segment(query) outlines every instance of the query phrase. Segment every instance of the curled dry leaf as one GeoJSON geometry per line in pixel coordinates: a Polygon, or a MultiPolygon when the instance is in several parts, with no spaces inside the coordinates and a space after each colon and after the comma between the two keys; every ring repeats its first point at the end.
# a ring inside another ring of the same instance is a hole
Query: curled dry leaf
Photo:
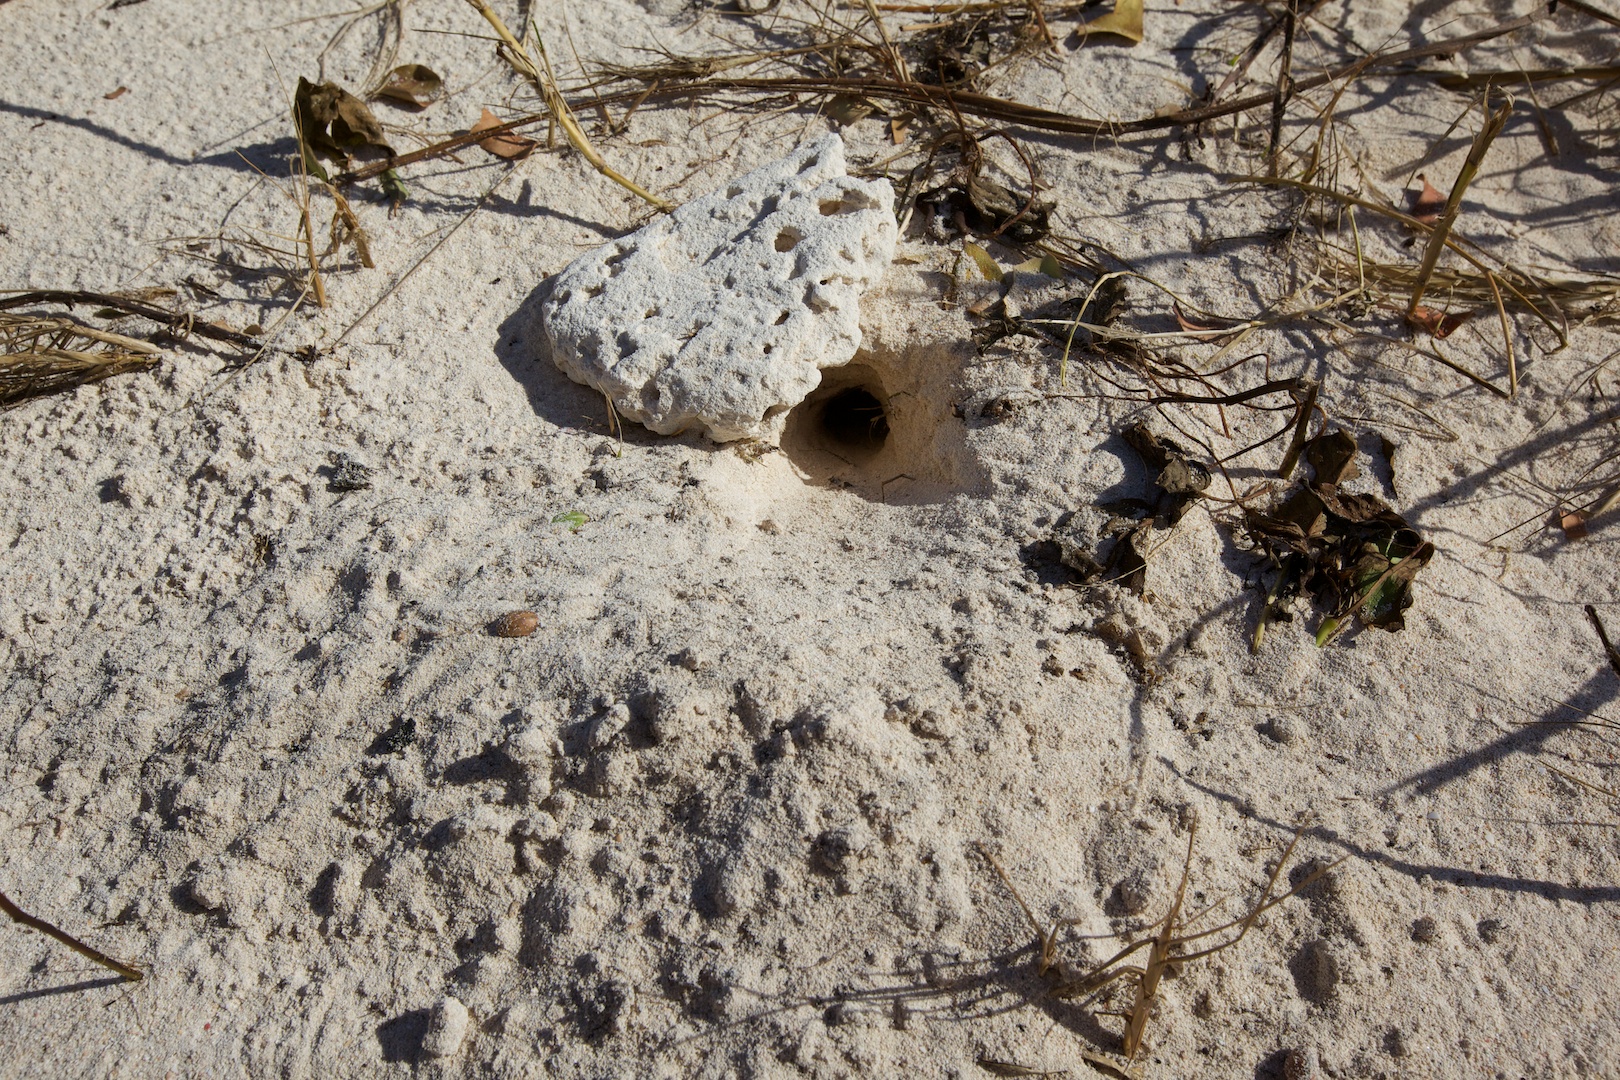
{"type": "Polygon", "coordinates": [[[1437,339],[1443,339],[1447,337],[1472,317],[1473,312],[1460,312],[1448,313],[1420,305],[1407,314],[1407,321],[1415,328],[1429,334],[1437,339]]]}
{"type": "Polygon", "coordinates": [[[348,167],[349,151],[368,146],[393,154],[380,125],[364,102],[336,84],[329,82],[317,85],[300,78],[293,102],[305,172],[326,179],[325,171],[316,158],[324,157],[348,167]]]}
{"type": "MultiPolygon", "coordinates": [[[[504,159],[519,159],[526,156],[538,145],[536,141],[510,132],[503,132],[487,137],[479,142],[480,147],[491,154],[504,159]]],[[[470,129],[472,134],[500,127],[503,122],[485,107],[478,122],[470,129]]]]}
{"type": "Polygon", "coordinates": [[[1001,282],[1004,276],[1003,270],[992,256],[982,247],[970,241],[964,241],[964,250],[972,259],[987,282],[1001,282]]]}
{"type": "Polygon", "coordinates": [[[1587,515],[1577,510],[1572,510],[1560,513],[1559,524],[1567,541],[1571,541],[1583,539],[1588,535],[1587,522],[1587,515]]]}
{"type": "Polygon", "coordinates": [[[504,638],[517,638],[530,636],[538,628],[538,616],[533,610],[519,610],[505,614],[494,621],[490,627],[490,633],[494,636],[504,638]]]}
{"type": "Polygon", "coordinates": [[[429,67],[419,64],[405,64],[393,69],[383,84],[373,96],[394,102],[416,110],[424,109],[444,95],[443,79],[429,67]]]}
{"type": "Polygon", "coordinates": [[[1422,189],[1418,191],[1408,190],[1406,194],[1409,202],[1411,216],[1424,224],[1432,225],[1436,223],[1446,204],[1447,197],[1430,183],[1426,177],[1421,175],[1417,178],[1422,182],[1422,189]]]}

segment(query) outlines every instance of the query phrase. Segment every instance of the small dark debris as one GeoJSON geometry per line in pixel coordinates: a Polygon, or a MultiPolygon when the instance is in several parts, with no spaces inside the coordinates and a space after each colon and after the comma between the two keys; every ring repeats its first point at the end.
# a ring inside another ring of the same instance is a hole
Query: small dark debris
{"type": "Polygon", "coordinates": [[[415,719],[410,717],[400,717],[368,747],[367,753],[374,756],[399,754],[416,741],[417,734],[415,719]]]}
{"type": "Polygon", "coordinates": [[[328,490],[337,493],[350,492],[368,489],[373,486],[371,479],[375,470],[347,454],[339,454],[333,463],[331,475],[328,482],[328,490]]]}

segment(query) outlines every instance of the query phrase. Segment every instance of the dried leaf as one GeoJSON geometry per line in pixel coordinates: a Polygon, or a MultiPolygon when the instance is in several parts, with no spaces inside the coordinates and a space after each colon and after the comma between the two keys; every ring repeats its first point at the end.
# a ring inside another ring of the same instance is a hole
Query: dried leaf
{"type": "Polygon", "coordinates": [[[1429,334],[1437,339],[1444,339],[1472,317],[1472,312],[1447,313],[1420,305],[1407,314],[1407,321],[1414,327],[1429,334]]]}
{"type": "Polygon", "coordinates": [[[305,172],[325,178],[325,171],[316,159],[324,157],[348,167],[350,150],[368,146],[393,154],[380,125],[364,102],[333,82],[314,85],[301,77],[293,101],[305,172]]]}
{"type": "Polygon", "coordinates": [[[1404,611],[1411,606],[1412,598],[1409,587],[1417,572],[1427,565],[1435,552],[1432,544],[1421,542],[1417,547],[1401,555],[1388,554],[1375,550],[1363,554],[1351,571],[1359,602],[1355,612],[1363,624],[1394,632],[1404,628],[1404,611]]]}
{"type": "Polygon", "coordinates": [[[901,120],[890,120],[890,131],[893,144],[897,146],[902,145],[906,140],[907,136],[908,122],[901,120]]]}
{"type": "Polygon", "coordinates": [[[1417,178],[1423,182],[1421,191],[1406,191],[1410,209],[1410,216],[1425,224],[1432,225],[1436,223],[1447,202],[1447,196],[1434,187],[1424,175],[1417,178]]]}
{"type": "Polygon", "coordinates": [[[985,280],[992,282],[1002,282],[1004,275],[1003,270],[992,256],[983,248],[971,241],[964,241],[963,249],[970,256],[977,265],[985,280]]]}
{"type": "MultiPolygon", "coordinates": [[[[536,141],[510,132],[494,134],[480,141],[479,146],[491,154],[504,159],[519,159],[525,157],[538,145],[536,141]]],[[[472,134],[501,126],[503,122],[485,107],[478,122],[469,130],[472,134]]]]}
{"type": "Polygon", "coordinates": [[[429,67],[419,64],[405,64],[393,69],[383,84],[373,96],[395,102],[417,110],[424,109],[444,95],[443,79],[429,67]]]}
{"type": "Polygon", "coordinates": [[[1415,576],[1431,559],[1435,549],[1376,495],[1340,492],[1338,483],[1355,475],[1355,443],[1340,430],[1310,440],[1304,454],[1315,472],[1315,480],[1299,485],[1271,511],[1246,510],[1246,527],[1250,542],[1282,570],[1268,597],[1260,623],[1287,617],[1279,601],[1298,591],[1329,610],[1314,635],[1319,646],[1329,644],[1352,616],[1365,625],[1394,631],[1404,627],[1403,613],[1412,603],[1410,586],[1415,576]]]}
{"type": "Polygon", "coordinates": [[[947,207],[961,228],[976,235],[995,237],[1017,244],[1034,244],[1045,238],[1050,231],[1050,214],[1055,205],[1052,201],[1022,196],[991,180],[982,177],[975,171],[965,178],[918,195],[919,204],[933,204],[947,207]]]}
{"type": "Polygon", "coordinates": [[[1107,35],[1121,38],[1132,44],[1140,43],[1143,39],[1143,0],[1117,0],[1113,11],[1083,24],[1077,32],[1086,40],[1099,35],[1107,35]]]}
{"type": "Polygon", "coordinates": [[[1304,457],[1314,470],[1317,484],[1337,485],[1359,474],[1354,461],[1357,448],[1353,439],[1342,430],[1336,430],[1331,433],[1325,433],[1308,442],[1304,451],[1304,457]]]}
{"type": "Polygon", "coordinates": [[[1577,510],[1573,510],[1560,513],[1559,524],[1567,541],[1573,541],[1583,539],[1589,534],[1586,525],[1588,519],[1586,514],[1577,510]]]}
{"type": "Polygon", "coordinates": [[[1173,441],[1155,436],[1144,423],[1136,423],[1125,429],[1122,436],[1150,467],[1158,470],[1155,482],[1162,492],[1155,507],[1156,514],[1163,517],[1168,525],[1177,523],[1191,504],[1197,500],[1212,481],[1211,473],[1201,464],[1190,459],[1186,450],[1173,441]]]}
{"type": "Polygon", "coordinates": [[[115,100],[127,93],[129,89],[127,86],[120,85],[113,91],[103,95],[104,100],[115,100]]]}

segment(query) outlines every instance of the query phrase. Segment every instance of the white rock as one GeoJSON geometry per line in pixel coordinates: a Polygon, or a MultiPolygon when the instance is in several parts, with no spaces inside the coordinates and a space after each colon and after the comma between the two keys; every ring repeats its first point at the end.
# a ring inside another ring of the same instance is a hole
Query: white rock
{"type": "Polygon", "coordinates": [[[556,363],[573,379],[607,393],[620,414],[664,434],[700,428],[716,441],[773,436],[780,426],[770,423],[818,387],[820,369],[848,363],[860,344],[858,298],[880,277],[893,257],[897,234],[891,185],[846,176],[842,140],[834,133],[571,263],[558,277],[541,310],[556,363]]]}
{"type": "Polygon", "coordinates": [[[465,1038],[469,1021],[469,1010],[453,996],[446,996],[437,1003],[432,1011],[422,1045],[423,1052],[431,1057],[442,1058],[451,1056],[457,1052],[465,1038]]]}

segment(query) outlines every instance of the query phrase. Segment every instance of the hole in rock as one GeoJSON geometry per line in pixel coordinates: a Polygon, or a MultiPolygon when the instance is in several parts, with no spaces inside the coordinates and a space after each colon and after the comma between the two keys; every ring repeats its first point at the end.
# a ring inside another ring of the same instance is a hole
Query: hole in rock
{"type": "Polygon", "coordinates": [[[781,252],[791,251],[799,242],[802,238],[802,234],[796,229],[789,228],[781,230],[776,239],[774,246],[776,251],[781,252]]]}
{"type": "Polygon", "coordinates": [[[821,215],[826,216],[830,216],[835,215],[845,210],[845,203],[840,199],[827,199],[820,201],[818,209],[821,215]]]}

